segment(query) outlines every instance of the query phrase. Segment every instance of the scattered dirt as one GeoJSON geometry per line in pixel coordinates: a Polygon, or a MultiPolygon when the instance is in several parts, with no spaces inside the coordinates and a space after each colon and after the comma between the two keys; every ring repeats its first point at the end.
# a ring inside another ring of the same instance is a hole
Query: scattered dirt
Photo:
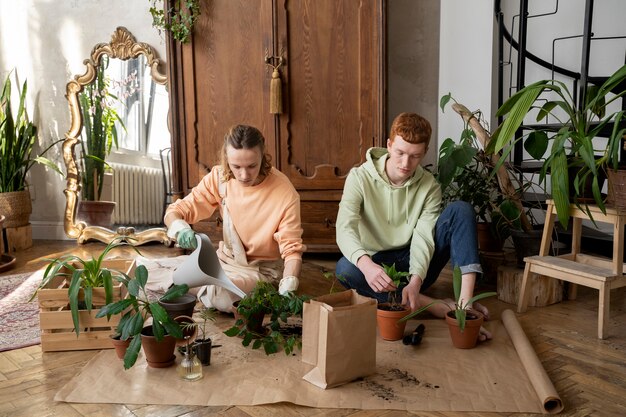
{"type": "Polygon", "coordinates": [[[375,375],[361,380],[358,384],[372,393],[372,395],[387,401],[407,401],[403,398],[416,387],[434,390],[441,388],[437,385],[434,385],[428,382],[419,380],[413,375],[406,371],[401,370],[397,368],[393,368],[384,373],[375,375]]]}

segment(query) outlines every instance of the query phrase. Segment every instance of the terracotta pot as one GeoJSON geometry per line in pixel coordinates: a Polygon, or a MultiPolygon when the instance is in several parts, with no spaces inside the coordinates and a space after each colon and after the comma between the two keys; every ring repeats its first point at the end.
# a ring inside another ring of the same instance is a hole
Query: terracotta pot
{"type": "Polygon", "coordinates": [[[185,294],[180,297],[166,301],[159,301],[159,304],[167,311],[170,318],[174,319],[179,316],[183,316],[192,317],[195,305],[197,300],[195,295],[189,294],[185,294]]]}
{"type": "Polygon", "coordinates": [[[195,323],[195,321],[191,316],[181,315],[174,318],[174,320],[180,325],[183,332],[183,338],[179,339],[176,339],[176,346],[183,346],[188,343],[192,345],[195,340],[197,336],[197,330],[198,330],[197,326],[185,328],[183,326],[187,323],[195,323]]]}
{"type": "Polygon", "coordinates": [[[111,335],[110,338],[113,345],[118,358],[123,359],[127,350],[128,347],[132,339],[133,338],[130,338],[126,340],[120,340],[120,335],[111,335]]]}
{"type": "Polygon", "coordinates": [[[479,222],[477,224],[478,246],[480,251],[487,252],[501,252],[503,247],[503,241],[495,237],[491,231],[489,223],[479,222]]]}
{"type": "Polygon", "coordinates": [[[476,345],[481,327],[484,320],[482,313],[473,310],[468,312],[467,313],[464,330],[462,333],[455,316],[454,311],[448,312],[445,317],[454,347],[461,349],[467,349],[474,348],[476,345]]]}
{"type": "Polygon", "coordinates": [[[169,367],[175,363],[175,357],[174,353],[176,345],[176,339],[170,335],[165,335],[161,342],[157,341],[153,334],[153,329],[151,325],[143,328],[141,333],[142,347],[149,367],[158,368],[169,367]]]}
{"type": "Polygon", "coordinates": [[[384,310],[391,305],[388,303],[383,303],[378,305],[377,312],[377,323],[380,335],[384,340],[393,341],[400,340],[403,338],[406,325],[406,321],[398,322],[403,317],[410,313],[410,307],[401,306],[402,310],[395,311],[391,310],[384,310]]]}

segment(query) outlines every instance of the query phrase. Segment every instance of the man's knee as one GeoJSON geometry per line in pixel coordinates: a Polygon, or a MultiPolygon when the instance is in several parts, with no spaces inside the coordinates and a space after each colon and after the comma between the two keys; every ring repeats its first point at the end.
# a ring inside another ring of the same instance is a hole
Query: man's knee
{"type": "Polygon", "coordinates": [[[463,201],[458,200],[450,203],[445,207],[444,211],[448,211],[456,217],[462,219],[475,219],[476,214],[474,208],[470,203],[463,201]]]}

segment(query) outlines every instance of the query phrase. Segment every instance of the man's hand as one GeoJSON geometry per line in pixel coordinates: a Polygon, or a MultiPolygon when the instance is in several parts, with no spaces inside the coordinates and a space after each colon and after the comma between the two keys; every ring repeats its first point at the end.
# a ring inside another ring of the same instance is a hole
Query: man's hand
{"type": "Polygon", "coordinates": [[[420,299],[420,291],[422,283],[422,279],[417,275],[413,275],[410,280],[409,284],[406,285],[402,291],[402,304],[410,307],[411,311],[417,310],[420,306],[419,297],[420,299]]]}
{"type": "Polygon", "coordinates": [[[357,266],[361,271],[363,273],[368,284],[375,292],[387,292],[396,290],[396,287],[391,279],[387,275],[382,267],[371,260],[370,256],[363,256],[357,261],[357,266]]]}
{"type": "Polygon", "coordinates": [[[176,239],[179,246],[184,249],[196,249],[197,247],[196,235],[194,231],[190,228],[182,229],[176,233],[176,239]]]}
{"type": "Polygon", "coordinates": [[[483,327],[481,326],[478,338],[478,341],[482,342],[492,339],[492,336],[491,332],[490,332],[483,327]]]}
{"type": "MultiPolygon", "coordinates": [[[[481,304],[477,302],[474,302],[472,308],[477,311],[483,314],[486,321],[489,320],[489,312],[487,308],[481,304]]],[[[490,336],[489,339],[491,338],[490,336]]]]}

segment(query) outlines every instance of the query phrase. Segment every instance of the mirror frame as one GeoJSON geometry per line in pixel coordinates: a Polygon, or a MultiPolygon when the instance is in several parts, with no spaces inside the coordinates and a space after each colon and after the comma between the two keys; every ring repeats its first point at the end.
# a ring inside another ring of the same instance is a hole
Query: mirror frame
{"type": "Polygon", "coordinates": [[[66,133],[63,145],[63,154],[67,175],[67,187],[64,191],[66,198],[66,207],[64,217],[64,228],[67,236],[77,240],[79,244],[92,240],[108,243],[114,239],[120,237],[128,243],[135,246],[154,241],[159,241],[166,245],[170,246],[174,241],[167,236],[165,227],[160,227],[137,231],[131,226],[120,226],[115,231],[99,226],[91,226],[81,221],[77,222],[78,194],[81,188],[80,181],[80,175],[77,167],[74,148],[80,140],[83,124],[78,97],[84,86],[92,82],[96,76],[96,69],[103,55],[124,60],[135,58],[141,55],[145,56],[147,66],[151,68],[151,75],[154,81],[167,86],[167,76],[158,69],[164,62],[159,59],[155,50],[149,44],[136,42],[134,36],[124,27],[118,27],[114,32],[109,43],[99,43],[93,47],[90,58],[83,61],[86,68],[85,74],[75,76],[66,86],[66,97],[68,101],[70,112],[70,130],[66,133]]]}

